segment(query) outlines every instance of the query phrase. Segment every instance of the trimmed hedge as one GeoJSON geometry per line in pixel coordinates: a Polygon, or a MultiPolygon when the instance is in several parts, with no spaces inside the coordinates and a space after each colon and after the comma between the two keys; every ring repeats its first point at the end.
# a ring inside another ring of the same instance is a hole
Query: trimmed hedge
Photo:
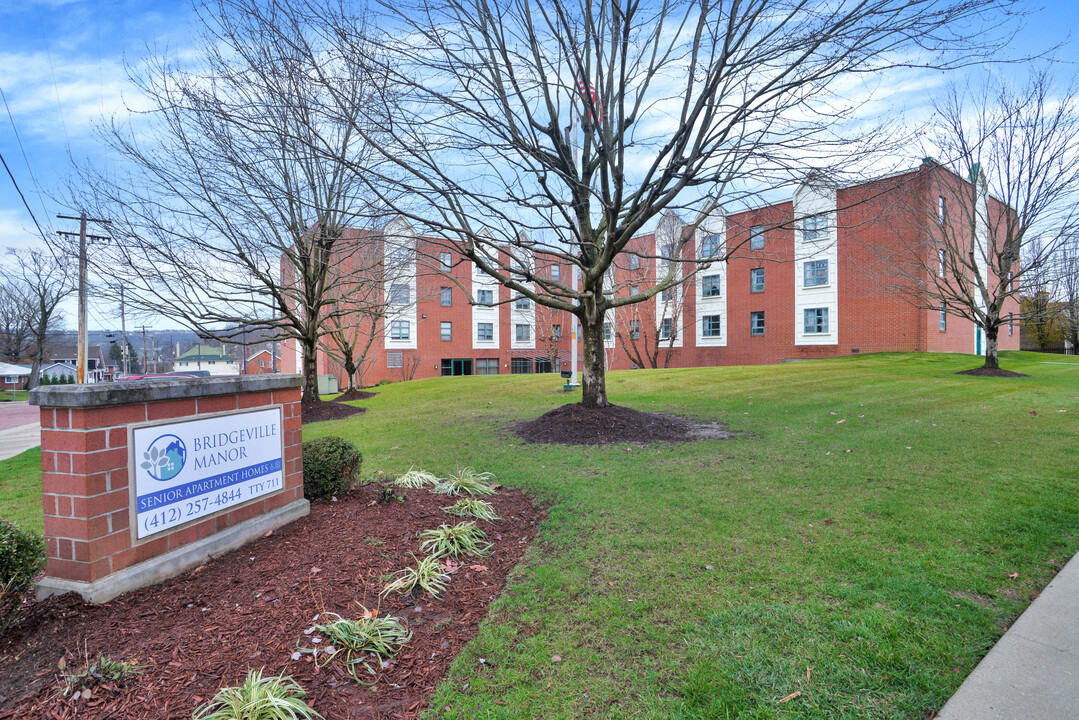
{"type": "Polygon", "coordinates": [[[4,631],[13,621],[24,600],[34,585],[34,578],[44,567],[47,561],[45,540],[42,536],[30,531],[22,529],[0,517],[0,634],[4,631]]]}
{"type": "Polygon", "coordinates": [[[362,462],[362,454],[356,445],[342,438],[334,436],[326,436],[303,442],[302,449],[304,484],[304,495],[308,500],[343,493],[350,489],[359,475],[362,462]]]}

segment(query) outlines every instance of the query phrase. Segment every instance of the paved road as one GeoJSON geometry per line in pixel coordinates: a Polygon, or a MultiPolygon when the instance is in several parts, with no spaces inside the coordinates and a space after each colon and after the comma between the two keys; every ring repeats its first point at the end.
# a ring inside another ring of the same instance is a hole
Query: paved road
{"type": "Polygon", "coordinates": [[[20,402],[0,402],[0,431],[31,424],[39,423],[40,417],[40,409],[36,406],[32,406],[26,401],[20,402]]]}
{"type": "Polygon", "coordinates": [[[40,409],[36,406],[32,406],[25,402],[6,402],[0,404],[0,461],[12,457],[40,444],[40,409]]]}

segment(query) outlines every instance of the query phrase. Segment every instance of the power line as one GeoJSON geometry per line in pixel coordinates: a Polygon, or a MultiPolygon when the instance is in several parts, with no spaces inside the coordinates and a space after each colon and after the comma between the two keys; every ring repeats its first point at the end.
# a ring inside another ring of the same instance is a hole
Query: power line
{"type": "Polygon", "coordinates": [[[43,200],[40,186],[32,170],[30,163],[15,122],[8,102],[1,86],[0,89],[0,96],[3,100],[9,120],[23,157],[28,170],[29,175],[37,193],[39,201],[42,205],[42,209],[47,213],[43,200]]]}
{"type": "Polygon", "coordinates": [[[23,203],[26,208],[46,245],[52,252],[52,248],[45,234],[28,204],[24,195],[15,178],[0,152],[0,159],[23,203]]]}

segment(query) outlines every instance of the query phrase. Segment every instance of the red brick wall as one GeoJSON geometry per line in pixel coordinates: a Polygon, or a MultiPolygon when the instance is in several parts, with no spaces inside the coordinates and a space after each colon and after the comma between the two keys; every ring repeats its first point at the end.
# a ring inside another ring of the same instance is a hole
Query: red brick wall
{"type": "Polygon", "coordinates": [[[72,581],[91,582],[303,498],[300,405],[300,388],[278,390],[85,408],[41,408],[42,469],[44,524],[48,558],[46,575],[72,581]],[[128,424],[281,404],[283,408],[284,457],[284,482],[282,491],[256,499],[250,503],[180,527],[134,546],[130,523],[130,496],[128,462],[128,424]]]}

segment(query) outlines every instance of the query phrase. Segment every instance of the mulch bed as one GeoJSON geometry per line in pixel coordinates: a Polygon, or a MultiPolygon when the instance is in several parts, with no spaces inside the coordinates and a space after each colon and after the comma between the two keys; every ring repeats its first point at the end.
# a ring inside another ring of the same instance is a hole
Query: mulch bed
{"type": "Polygon", "coordinates": [[[358,407],[336,402],[318,401],[320,402],[306,402],[301,404],[302,424],[340,419],[366,412],[366,408],[358,407]]]}
{"type": "Polygon", "coordinates": [[[991,368],[981,367],[974,369],[966,370],[957,372],[956,374],[987,377],[1000,377],[1011,378],[1030,377],[1029,375],[999,368],[991,368]]]}
{"type": "Polygon", "coordinates": [[[130,592],[104,605],[89,605],[70,594],[27,605],[23,617],[0,638],[0,718],[85,718],[89,720],[189,720],[193,710],[223,686],[240,684],[249,669],[265,668],[265,674],[290,674],[306,689],[311,706],[328,718],[416,718],[460,649],[474,636],[490,602],[501,593],[508,573],[523,555],[545,513],[521,492],[503,488],[490,499],[502,521],[479,523],[495,546],[492,556],[462,561],[442,599],[392,594],[378,601],[384,577],[415,562],[410,553],[420,556],[418,532],[460,520],[440,511],[454,499],[422,490],[396,490],[407,500],[375,504],[381,487],[371,484],[336,502],[322,500],[312,503],[310,515],[194,570],[153,587],[130,592]],[[318,613],[332,612],[358,618],[361,604],[402,618],[414,636],[370,688],[359,684],[336,661],[318,670],[307,653],[293,661],[298,642],[314,647],[305,633],[318,613]],[[101,686],[93,689],[90,700],[73,701],[56,696],[57,662],[64,656],[70,670],[101,653],[115,660],[133,661],[146,667],[128,687],[101,686]]]}
{"type": "Polygon", "coordinates": [[[344,402],[369,399],[375,397],[378,393],[373,392],[351,389],[337,397],[332,401],[337,402],[344,402]]]}
{"type": "Polygon", "coordinates": [[[612,405],[601,408],[586,408],[579,403],[565,405],[548,412],[536,419],[519,424],[514,429],[515,434],[529,442],[581,445],[600,445],[616,443],[636,443],[645,444],[653,442],[681,443],[701,439],[724,439],[733,435],[717,423],[701,423],[690,419],[662,413],[648,413],[621,406],[612,405]]]}

